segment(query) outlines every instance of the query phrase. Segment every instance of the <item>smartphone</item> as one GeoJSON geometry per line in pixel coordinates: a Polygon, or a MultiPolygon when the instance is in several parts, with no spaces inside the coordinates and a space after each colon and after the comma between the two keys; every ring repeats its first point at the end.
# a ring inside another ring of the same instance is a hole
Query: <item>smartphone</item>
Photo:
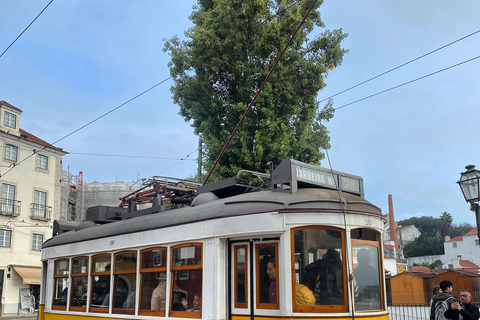
{"type": "Polygon", "coordinates": [[[452,301],[452,303],[454,303],[458,302],[457,298],[454,297],[452,301]]]}

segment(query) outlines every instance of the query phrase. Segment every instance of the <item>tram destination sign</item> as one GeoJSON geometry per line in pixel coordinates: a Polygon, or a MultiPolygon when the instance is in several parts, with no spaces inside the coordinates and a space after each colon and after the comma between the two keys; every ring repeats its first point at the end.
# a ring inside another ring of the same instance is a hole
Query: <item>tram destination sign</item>
{"type": "Polygon", "coordinates": [[[274,183],[278,187],[284,191],[296,192],[297,187],[307,187],[307,185],[327,188],[332,189],[337,189],[363,197],[363,177],[357,176],[312,165],[291,159],[286,159],[276,168],[273,175],[274,183]],[[278,185],[279,182],[283,184],[287,183],[291,188],[284,188],[278,185]],[[290,178],[286,178],[288,174],[290,178]]]}
{"type": "Polygon", "coordinates": [[[310,169],[299,165],[295,165],[296,177],[298,181],[310,182],[316,185],[323,185],[323,186],[335,189],[338,187],[341,190],[357,194],[361,194],[360,187],[360,180],[340,175],[337,173],[326,172],[317,170],[310,169]]]}

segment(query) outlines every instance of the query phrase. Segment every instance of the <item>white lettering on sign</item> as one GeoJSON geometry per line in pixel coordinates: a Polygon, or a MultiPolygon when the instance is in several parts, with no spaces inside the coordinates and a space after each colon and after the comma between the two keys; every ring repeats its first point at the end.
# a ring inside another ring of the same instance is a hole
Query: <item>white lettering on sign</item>
{"type": "Polygon", "coordinates": [[[335,181],[332,175],[328,173],[319,171],[316,171],[309,169],[297,166],[296,167],[296,173],[297,179],[303,180],[305,181],[309,181],[333,187],[336,187],[335,181]]]}

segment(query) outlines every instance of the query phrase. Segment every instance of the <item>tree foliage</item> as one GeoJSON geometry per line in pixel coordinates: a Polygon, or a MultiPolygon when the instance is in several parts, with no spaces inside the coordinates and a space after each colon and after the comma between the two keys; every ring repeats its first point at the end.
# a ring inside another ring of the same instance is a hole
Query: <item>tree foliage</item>
{"type": "Polygon", "coordinates": [[[404,248],[404,256],[407,257],[423,256],[428,255],[440,255],[444,254],[444,248],[445,236],[453,237],[463,235],[470,231],[473,227],[471,224],[465,223],[458,225],[453,224],[453,219],[451,214],[447,212],[443,212],[438,219],[431,216],[415,217],[399,221],[398,224],[402,226],[413,225],[422,233],[414,242],[407,244],[404,248]]]}
{"type": "MultiPolygon", "coordinates": [[[[186,40],[182,41],[177,37],[166,40],[164,48],[171,56],[169,66],[175,84],[171,87],[174,102],[180,106],[180,115],[190,122],[195,132],[204,140],[204,168],[210,169],[279,55],[315,0],[292,1],[286,0],[199,0],[190,18],[195,25],[185,33],[186,40]]],[[[331,31],[326,30],[310,39],[309,34],[324,26],[318,9],[322,1],[318,1],[269,80],[221,160],[213,176],[214,180],[235,173],[239,168],[263,172],[268,161],[278,164],[287,157],[310,163],[318,164],[324,155],[319,148],[330,148],[328,132],[321,120],[329,121],[333,115],[333,108],[329,101],[320,112],[315,99],[319,91],[326,86],[324,80],[329,71],[340,65],[347,50],[341,48],[340,44],[347,35],[340,29],[331,31]]]]}

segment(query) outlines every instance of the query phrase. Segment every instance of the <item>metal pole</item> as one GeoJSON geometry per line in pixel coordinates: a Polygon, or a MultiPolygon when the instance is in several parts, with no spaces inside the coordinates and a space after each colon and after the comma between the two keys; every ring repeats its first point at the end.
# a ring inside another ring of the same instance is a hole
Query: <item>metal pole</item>
{"type": "Polygon", "coordinates": [[[480,205],[477,203],[474,204],[475,208],[476,221],[477,231],[477,235],[480,242],[480,205]]]}

